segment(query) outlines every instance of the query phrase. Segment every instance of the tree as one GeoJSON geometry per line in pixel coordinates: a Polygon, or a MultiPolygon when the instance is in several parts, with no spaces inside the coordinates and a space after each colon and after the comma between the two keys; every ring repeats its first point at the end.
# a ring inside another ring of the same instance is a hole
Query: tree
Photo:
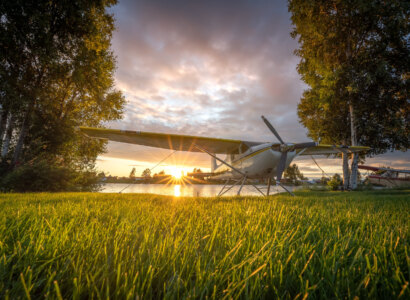
{"type": "Polygon", "coordinates": [[[18,1],[3,1],[0,5],[0,42],[3,50],[0,55],[0,101],[2,109],[0,127],[0,135],[3,139],[2,144],[2,163],[7,172],[19,166],[27,164],[33,161],[44,160],[50,164],[85,172],[93,169],[97,155],[105,150],[105,142],[88,139],[77,132],[75,127],[82,125],[98,127],[104,121],[114,120],[121,117],[124,103],[124,99],[120,92],[114,89],[114,78],[115,60],[110,47],[111,34],[114,28],[112,16],[106,12],[106,8],[114,4],[116,0],[66,1],[18,1]],[[8,136],[16,137],[9,140],[8,136]]]}
{"type": "Polygon", "coordinates": [[[327,182],[327,184],[331,189],[332,190],[338,190],[339,186],[342,184],[342,180],[339,174],[335,173],[331,180],[327,182]]]}
{"type": "MultiPolygon", "coordinates": [[[[409,15],[409,7],[406,1],[398,0],[385,2],[374,0],[370,1],[350,0],[321,0],[315,1],[289,0],[289,9],[294,27],[292,36],[298,39],[300,46],[296,53],[302,58],[297,68],[303,79],[310,87],[304,92],[298,110],[300,121],[308,128],[310,137],[317,141],[321,140],[337,144],[368,145],[372,147],[370,154],[377,154],[396,149],[405,150],[410,146],[410,105],[408,101],[410,52],[408,43],[409,29],[408,23],[409,15]]],[[[356,154],[352,160],[350,183],[352,189],[356,187],[357,162],[359,158],[356,154]]],[[[349,187],[348,153],[343,153],[344,177],[344,187],[349,187]]]]}
{"type": "Polygon", "coordinates": [[[322,176],[320,180],[320,184],[325,184],[323,185],[328,184],[326,183],[331,180],[330,179],[329,177],[322,176]]]}
{"type": "Polygon", "coordinates": [[[151,176],[151,170],[148,168],[147,168],[142,172],[141,176],[146,178],[150,178],[151,176]]]}
{"type": "Polygon", "coordinates": [[[290,166],[284,171],[284,178],[288,179],[291,183],[296,184],[298,179],[300,180],[304,180],[306,179],[303,174],[301,172],[296,164],[294,164],[290,166]]]}
{"type": "Polygon", "coordinates": [[[129,175],[130,180],[131,179],[135,179],[136,175],[135,177],[136,172],[136,168],[134,167],[131,171],[129,175]]]}

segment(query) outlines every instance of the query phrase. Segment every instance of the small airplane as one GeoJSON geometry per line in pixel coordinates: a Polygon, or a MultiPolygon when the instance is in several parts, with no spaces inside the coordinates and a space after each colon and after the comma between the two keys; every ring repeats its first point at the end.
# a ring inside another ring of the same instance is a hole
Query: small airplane
{"type": "Polygon", "coordinates": [[[323,145],[315,142],[285,143],[276,130],[265,117],[261,116],[262,120],[279,141],[281,143],[267,142],[257,142],[196,136],[135,131],[98,128],[80,127],[81,131],[89,137],[113,141],[181,151],[202,152],[211,156],[211,172],[212,178],[226,180],[225,184],[217,196],[221,196],[235,186],[240,185],[238,196],[247,179],[268,179],[266,195],[258,186],[252,184],[264,197],[269,195],[272,177],[276,178],[276,183],[289,193],[293,195],[289,190],[280,183],[284,171],[295,157],[302,155],[326,155],[342,153],[352,153],[368,151],[370,147],[335,145],[323,145]],[[217,154],[227,154],[225,159],[218,158],[217,154]],[[229,186],[232,180],[233,184],[229,186]]]}
{"type": "Polygon", "coordinates": [[[410,186],[410,170],[393,169],[389,168],[379,167],[375,167],[363,165],[359,165],[358,168],[364,170],[372,171],[375,173],[367,176],[370,183],[384,186],[389,187],[397,187],[410,186]]]}

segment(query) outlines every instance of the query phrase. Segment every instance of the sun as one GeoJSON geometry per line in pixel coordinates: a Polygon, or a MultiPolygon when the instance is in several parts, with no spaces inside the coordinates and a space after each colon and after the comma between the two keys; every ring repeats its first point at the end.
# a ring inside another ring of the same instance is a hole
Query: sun
{"type": "Polygon", "coordinates": [[[176,179],[181,179],[181,178],[183,175],[183,170],[180,168],[175,167],[171,169],[171,175],[176,179]]]}

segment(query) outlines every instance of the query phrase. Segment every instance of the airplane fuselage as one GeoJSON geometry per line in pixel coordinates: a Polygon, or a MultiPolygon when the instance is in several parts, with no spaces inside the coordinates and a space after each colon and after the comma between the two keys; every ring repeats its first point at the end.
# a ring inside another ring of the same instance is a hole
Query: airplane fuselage
{"type": "MultiPolygon", "coordinates": [[[[251,147],[241,154],[227,155],[225,161],[246,175],[249,179],[266,178],[271,177],[276,175],[277,168],[281,156],[281,152],[271,148],[274,143],[266,143],[251,147]]],[[[226,179],[230,178],[235,179],[244,177],[239,173],[224,164],[222,164],[213,170],[214,176],[211,178],[220,179],[226,179]]],[[[287,156],[286,167],[288,167],[291,162],[296,156],[296,151],[290,151],[287,156]]]]}

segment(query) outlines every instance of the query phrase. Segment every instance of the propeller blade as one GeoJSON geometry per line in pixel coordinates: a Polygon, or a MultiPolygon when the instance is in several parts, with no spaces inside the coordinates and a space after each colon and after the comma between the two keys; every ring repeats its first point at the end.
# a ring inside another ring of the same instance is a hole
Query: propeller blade
{"type": "Polygon", "coordinates": [[[287,152],[282,152],[277,168],[277,177],[276,179],[279,184],[286,166],[287,154],[287,152]]]}
{"type": "Polygon", "coordinates": [[[294,144],[293,148],[295,149],[299,149],[308,148],[314,147],[318,145],[318,143],[314,142],[306,142],[304,143],[298,143],[294,144]]]}
{"type": "Polygon", "coordinates": [[[276,137],[281,143],[282,144],[284,144],[284,142],[281,137],[280,137],[278,133],[268,120],[262,115],[261,117],[264,122],[266,125],[276,137]]]}

